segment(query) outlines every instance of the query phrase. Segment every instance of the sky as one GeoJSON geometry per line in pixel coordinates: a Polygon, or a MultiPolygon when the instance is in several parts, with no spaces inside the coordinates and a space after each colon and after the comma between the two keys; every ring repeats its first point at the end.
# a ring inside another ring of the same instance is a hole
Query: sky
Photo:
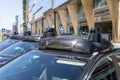
{"type": "Polygon", "coordinates": [[[20,17],[22,21],[22,0],[0,0],[0,29],[3,28],[12,30],[12,26],[14,22],[15,24],[15,16],[17,15],[21,16],[20,17]]]}

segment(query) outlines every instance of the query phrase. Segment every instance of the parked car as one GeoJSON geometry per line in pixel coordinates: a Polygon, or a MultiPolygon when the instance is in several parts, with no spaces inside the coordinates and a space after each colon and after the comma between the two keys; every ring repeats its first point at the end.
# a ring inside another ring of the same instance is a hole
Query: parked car
{"type": "Polygon", "coordinates": [[[16,57],[21,55],[31,50],[36,49],[37,49],[39,45],[38,46],[38,42],[40,38],[40,36],[35,37],[37,36],[23,36],[22,40],[21,41],[17,43],[12,45],[9,47],[5,49],[0,52],[0,66],[1,66],[5,64],[10,61],[16,57]]]}
{"type": "Polygon", "coordinates": [[[55,38],[49,38],[41,39],[39,43],[40,49],[41,50],[33,50],[15,59],[11,62],[5,65],[1,68],[0,69],[0,80],[120,80],[120,48],[114,48],[110,42],[109,42],[105,44],[104,42],[108,42],[107,41],[103,39],[99,39],[102,41],[96,40],[95,39],[96,43],[92,38],[93,41],[85,40],[77,37],[77,38],[54,37],[55,38]],[[45,39],[45,43],[41,45],[41,42],[44,41],[45,39]],[[57,44],[52,44],[55,43],[57,44]],[[43,46],[44,48],[41,47],[43,46]]]}
{"type": "Polygon", "coordinates": [[[22,35],[10,35],[8,39],[0,43],[0,51],[14,44],[18,42],[22,39],[22,35]]]}

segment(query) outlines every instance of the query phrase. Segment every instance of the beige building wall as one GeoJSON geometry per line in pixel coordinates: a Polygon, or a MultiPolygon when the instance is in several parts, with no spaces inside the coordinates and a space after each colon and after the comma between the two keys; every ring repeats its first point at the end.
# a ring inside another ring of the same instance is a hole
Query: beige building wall
{"type": "Polygon", "coordinates": [[[47,17],[45,17],[44,20],[44,31],[49,27],[48,20],[47,22],[47,17]]]}
{"type": "Polygon", "coordinates": [[[116,42],[120,42],[120,1],[118,0],[107,0],[107,1],[109,8],[110,13],[112,20],[112,25],[113,23],[112,27],[113,26],[112,32],[113,36],[111,37],[113,37],[113,41],[116,42]]]}
{"type": "Polygon", "coordinates": [[[70,17],[73,27],[74,31],[74,35],[78,35],[78,8],[76,7],[78,7],[77,3],[71,3],[73,4],[69,4],[68,7],[67,5],[70,17]]]}
{"type": "MultiPolygon", "coordinates": [[[[87,24],[89,28],[90,29],[95,26],[96,22],[95,23],[94,9],[95,11],[94,6],[94,0],[73,0],[73,2],[71,2],[62,6],[61,6],[54,10],[57,12],[56,15],[56,27],[57,35],[60,35],[59,27],[62,24],[64,28],[64,32],[67,33],[69,23],[68,22],[71,21],[74,31],[74,35],[78,35],[79,28],[78,24],[78,20],[81,20],[79,19],[78,18],[78,3],[82,4],[82,5],[85,15],[87,22],[87,24]],[[67,17],[67,13],[69,13],[70,17],[70,20],[68,21],[67,17]],[[60,23],[61,20],[61,24],[60,23]]],[[[114,42],[120,42],[120,1],[118,0],[107,0],[107,2],[111,18],[112,24],[112,38],[114,42]]],[[[53,13],[47,13],[46,17],[45,15],[44,18],[45,16],[44,23],[44,30],[50,26],[50,27],[53,26],[54,22],[53,21],[55,20],[53,16],[55,14],[53,13]]],[[[98,27],[100,23],[101,26],[102,24],[106,24],[106,22],[108,23],[107,24],[111,25],[110,20],[108,22],[107,21],[103,21],[99,23],[98,21],[97,23],[98,27]]],[[[42,31],[41,32],[42,28],[41,30],[42,25],[39,25],[42,23],[38,23],[38,28],[39,32],[38,30],[37,32],[41,33],[42,31]],[[40,26],[40,30],[39,28],[40,26]]],[[[35,22],[33,25],[34,28],[33,29],[34,34],[36,32],[34,25],[35,27],[35,22]]],[[[110,26],[105,26],[108,27],[110,26]]]]}
{"type": "Polygon", "coordinates": [[[94,4],[93,1],[94,0],[81,0],[82,6],[83,4],[83,9],[85,13],[86,18],[89,28],[89,29],[93,27],[94,27],[94,21],[93,8],[94,5],[92,4],[94,4]]]}
{"type": "Polygon", "coordinates": [[[49,27],[52,27],[53,26],[53,22],[52,15],[51,14],[47,16],[47,19],[49,27]]]}
{"type": "Polygon", "coordinates": [[[60,18],[58,13],[56,13],[56,29],[57,35],[60,35],[60,29],[59,31],[60,22],[60,18]]]}
{"type": "Polygon", "coordinates": [[[60,20],[62,24],[62,25],[64,28],[64,33],[67,33],[67,11],[65,7],[64,9],[62,9],[58,10],[59,16],[60,16],[60,20]]]}
{"type": "Polygon", "coordinates": [[[39,33],[40,35],[40,20],[37,20],[37,31],[36,29],[38,35],[39,33]]]}

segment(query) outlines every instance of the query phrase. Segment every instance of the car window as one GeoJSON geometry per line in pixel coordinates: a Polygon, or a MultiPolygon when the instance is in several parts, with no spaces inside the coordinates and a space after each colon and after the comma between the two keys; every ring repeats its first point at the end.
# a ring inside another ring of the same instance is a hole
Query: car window
{"type": "Polygon", "coordinates": [[[0,54],[2,56],[8,56],[15,57],[19,55],[27,52],[31,50],[37,49],[39,45],[37,44],[39,43],[31,42],[19,42],[1,51],[0,54]]]}
{"type": "Polygon", "coordinates": [[[115,67],[113,61],[111,57],[107,57],[107,58],[102,59],[95,68],[89,80],[118,80],[117,77],[117,75],[115,67]]]}
{"type": "Polygon", "coordinates": [[[53,55],[44,54],[40,51],[32,51],[19,57],[13,61],[7,64],[0,69],[0,80],[78,80],[79,77],[83,70],[83,68],[87,62],[80,58],[79,60],[75,60],[70,58],[70,59],[62,57],[63,58],[53,55]]]}
{"type": "Polygon", "coordinates": [[[0,50],[1,50],[15,43],[19,41],[20,40],[8,39],[0,43],[0,50]]]}
{"type": "Polygon", "coordinates": [[[120,73],[120,54],[114,56],[112,56],[113,62],[114,62],[117,73],[118,77],[118,80],[120,80],[120,75],[119,77],[120,73]]]}

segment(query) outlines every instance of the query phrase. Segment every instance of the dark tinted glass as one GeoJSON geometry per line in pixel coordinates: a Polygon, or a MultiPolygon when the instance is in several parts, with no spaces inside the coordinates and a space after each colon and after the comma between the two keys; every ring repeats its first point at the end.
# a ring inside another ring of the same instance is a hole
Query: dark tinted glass
{"type": "Polygon", "coordinates": [[[0,43],[0,50],[2,50],[7,47],[19,41],[20,40],[8,39],[0,43]]]}
{"type": "Polygon", "coordinates": [[[112,58],[110,57],[103,59],[98,65],[95,69],[93,73],[92,74],[91,79],[94,80],[118,80],[117,77],[115,67],[112,61],[112,58]]]}
{"type": "Polygon", "coordinates": [[[38,43],[30,42],[19,42],[15,44],[14,44],[11,46],[5,49],[0,52],[0,55],[6,56],[10,56],[15,57],[19,55],[27,52],[34,49],[38,48],[38,43]]]}
{"type": "Polygon", "coordinates": [[[51,55],[43,54],[39,51],[32,51],[28,53],[23,55],[20,57],[16,59],[8,64],[4,66],[0,69],[0,80],[78,80],[79,77],[86,63],[86,62],[82,60],[84,59],[74,60],[66,58],[60,57],[59,57],[51,55]]]}

